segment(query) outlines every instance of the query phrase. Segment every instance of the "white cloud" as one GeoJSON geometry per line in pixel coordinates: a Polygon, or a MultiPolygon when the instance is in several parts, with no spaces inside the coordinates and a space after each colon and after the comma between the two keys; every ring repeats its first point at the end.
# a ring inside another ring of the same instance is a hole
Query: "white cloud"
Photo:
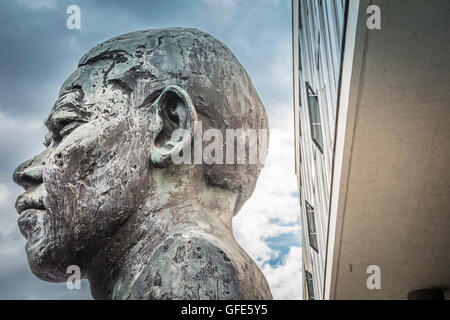
{"type": "MultiPolygon", "coordinates": [[[[18,232],[16,225],[17,214],[16,214],[14,206],[16,197],[21,193],[20,188],[15,186],[12,182],[8,184],[0,180],[0,235],[3,234],[11,233],[11,231],[18,232]]],[[[4,244],[0,243],[0,247],[4,244]]]]}
{"type": "Polygon", "coordinates": [[[37,10],[38,9],[56,9],[57,7],[57,1],[55,0],[35,0],[31,1],[27,0],[18,0],[19,3],[26,5],[33,9],[37,10]]]}
{"type": "Polygon", "coordinates": [[[300,239],[301,228],[299,221],[300,214],[298,198],[294,196],[298,193],[295,173],[294,158],[293,125],[291,107],[278,107],[268,114],[271,126],[269,151],[265,167],[262,171],[254,192],[252,196],[233,220],[233,226],[235,237],[240,244],[258,264],[263,271],[270,284],[274,296],[289,299],[297,299],[301,293],[300,278],[300,271],[295,273],[291,272],[292,286],[277,286],[280,271],[289,268],[293,269],[301,265],[301,256],[297,264],[293,262],[292,255],[298,256],[295,247],[300,246],[300,240],[296,243],[291,243],[290,253],[285,257],[280,256],[280,252],[269,247],[267,242],[268,238],[273,238],[285,235],[294,235],[293,239],[300,239]],[[284,260],[283,264],[273,267],[268,264],[269,260],[277,258],[284,260]]]}
{"type": "Polygon", "coordinates": [[[17,197],[16,188],[10,184],[5,183],[0,181],[0,258],[0,268],[4,273],[8,270],[12,271],[21,265],[17,264],[22,260],[20,255],[23,255],[23,250],[24,240],[20,234],[16,225],[17,215],[14,208],[15,197],[17,197]]]}
{"type": "Polygon", "coordinates": [[[4,208],[8,203],[11,197],[11,193],[5,184],[1,183],[0,184],[0,208],[4,208]]]}
{"type": "MultiPolygon", "coordinates": [[[[8,158],[11,159],[12,154],[16,154],[25,157],[13,161],[23,161],[32,156],[36,155],[44,149],[43,143],[46,129],[43,123],[42,119],[34,120],[10,117],[4,114],[0,111],[0,147],[4,153],[1,157],[5,156],[3,160],[8,158]]],[[[11,164],[18,166],[19,162],[11,164]]],[[[0,170],[5,170],[5,168],[1,168],[0,170]]]]}
{"type": "Polygon", "coordinates": [[[36,131],[43,128],[42,121],[34,120],[27,120],[14,118],[4,115],[0,110],[0,136],[4,136],[10,134],[14,134],[18,132],[26,130],[27,131],[36,131]]]}
{"type": "Polygon", "coordinates": [[[236,12],[238,5],[238,1],[236,0],[202,0],[203,3],[207,5],[220,22],[225,23],[231,22],[230,21],[236,12]]]}
{"type": "Polygon", "coordinates": [[[279,299],[289,300],[302,299],[302,251],[300,247],[290,247],[289,252],[285,257],[281,265],[273,267],[266,263],[262,269],[263,273],[265,274],[271,288],[272,294],[274,299],[281,300],[279,299]]]}

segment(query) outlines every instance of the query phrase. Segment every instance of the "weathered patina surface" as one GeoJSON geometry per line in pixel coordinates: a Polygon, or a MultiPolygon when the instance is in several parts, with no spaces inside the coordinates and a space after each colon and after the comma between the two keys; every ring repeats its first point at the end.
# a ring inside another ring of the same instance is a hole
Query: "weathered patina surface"
{"type": "Polygon", "coordinates": [[[267,129],[268,125],[264,108],[246,72],[228,48],[210,35],[195,29],[170,28],[134,32],[111,39],[95,47],[81,59],[78,67],[62,86],[58,99],[45,123],[49,130],[45,140],[46,149],[42,153],[20,165],[14,172],[13,179],[27,190],[16,202],[19,228],[27,239],[26,250],[30,268],[42,280],[58,282],[67,281],[67,266],[78,265],[84,278],[89,280],[93,297],[99,299],[271,299],[271,293],[262,272],[235,240],[232,231],[232,219],[252,193],[263,164],[188,164],[174,165],[170,156],[191,142],[194,121],[202,121],[203,130],[216,128],[222,131],[229,128],[267,129]],[[185,134],[174,139],[172,133],[181,128],[185,134]]]}

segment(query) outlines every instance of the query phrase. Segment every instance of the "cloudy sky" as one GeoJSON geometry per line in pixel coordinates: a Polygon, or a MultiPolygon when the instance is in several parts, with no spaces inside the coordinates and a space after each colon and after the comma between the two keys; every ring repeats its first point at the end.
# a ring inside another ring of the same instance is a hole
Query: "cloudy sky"
{"type": "Polygon", "coordinates": [[[45,129],[42,123],[50,109],[64,80],[75,68],[82,55],[95,45],[117,35],[137,30],[175,26],[196,28],[209,33],[229,46],[248,72],[268,112],[271,134],[268,160],[252,197],[233,221],[234,231],[237,240],[258,264],[268,279],[274,299],[301,299],[301,231],[298,200],[294,170],[291,52],[291,23],[290,0],[196,0],[106,1],[8,0],[0,3],[0,144],[0,299],[91,299],[87,282],[83,281],[81,290],[68,290],[65,284],[52,284],[41,281],[32,275],[27,264],[24,249],[25,241],[16,227],[15,199],[23,191],[11,182],[12,171],[19,163],[42,151],[45,129]],[[67,6],[75,4],[81,8],[81,30],[70,30],[66,28],[67,6]]]}

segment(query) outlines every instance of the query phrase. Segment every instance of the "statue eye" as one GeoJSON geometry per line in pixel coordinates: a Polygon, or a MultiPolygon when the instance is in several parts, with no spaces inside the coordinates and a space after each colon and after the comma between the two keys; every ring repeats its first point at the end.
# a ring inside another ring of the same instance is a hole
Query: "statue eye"
{"type": "Polygon", "coordinates": [[[66,119],[68,120],[64,120],[58,121],[59,135],[59,136],[63,137],[69,134],[82,123],[82,122],[71,119],[66,119]]]}
{"type": "Polygon", "coordinates": [[[54,110],[46,121],[46,125],[53,134],[52,139],[53,141],[58,142],[63,138],[71,133],[75,129],[82,124],[88,122],[88,113],[83,113],[78,110],[74,110],[70,108],[66,105],[58,107],[54,110]]]}

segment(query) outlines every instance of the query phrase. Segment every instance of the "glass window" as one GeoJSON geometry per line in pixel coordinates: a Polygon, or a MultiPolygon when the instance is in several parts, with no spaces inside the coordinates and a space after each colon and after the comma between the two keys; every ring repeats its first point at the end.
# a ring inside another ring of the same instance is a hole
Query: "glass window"
{"type": "Polygon", "coordinates": [[[311,300],[315,300],[314,294],[314,290],[312,274],[307,271],[306,272],[306,279],[308,295],[308,299],[311,300]]]}
{"type": "Polygon", "coordinates": [[[306,210],[307,216],[308,230],[310,246],[316,251],[318,252],[318,242],[316,226],[315,219],[315,214],[314,209],[307,201],[306,204],[306,210]]]}
{"type": "Polygon", "coordinates": [[[323,141],[321,123],[321,119],[320,115],[318,98],[310,86],[306,81],[308,106],[310,118],[311,130],[312,139],[318,148],[320,152],[323,152],[323,141]]]}
{"type": "Polygon", "coordinates": [[[302,59],[301,50],[302,50],[301,45],[301,36],[299,31],[299,39],[298,44],[299,42],[298,55],[298,59],[299,71],[302,71],[302,61],[301,57],[302,59]]]}
{"type": "Polygon", "coordinates": [[[298,13],[299,29],[301,29],[303,27],[302,22],[302,16],[301,3],[302,2],[298,1],[298,9],[299,7],[298,13]]]}
{"type": "Polygon", "coordinates": [[[320,62],[320,32],[318,32],[315,46],[315,57],[316,69],[319,70],[320,62]]]}

